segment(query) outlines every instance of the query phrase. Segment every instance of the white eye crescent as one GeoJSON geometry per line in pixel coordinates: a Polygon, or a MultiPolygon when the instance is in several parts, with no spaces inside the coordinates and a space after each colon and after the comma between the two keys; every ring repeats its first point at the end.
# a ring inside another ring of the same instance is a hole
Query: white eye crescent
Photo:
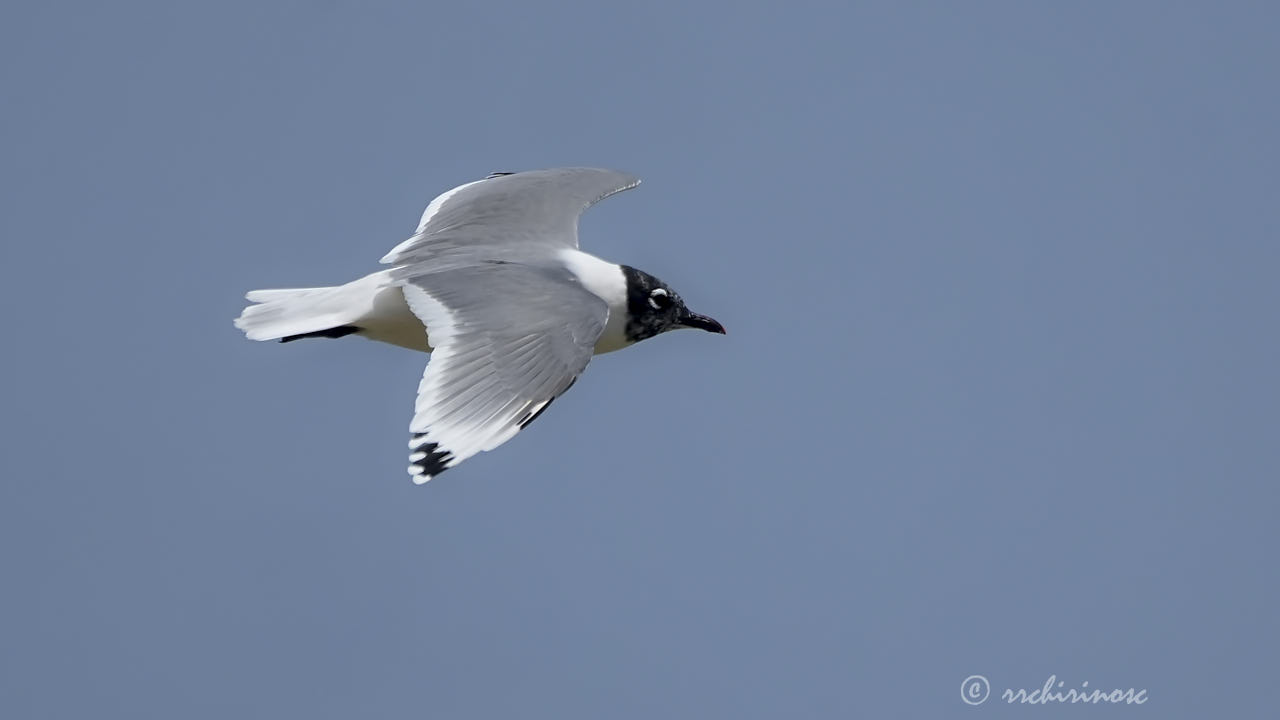
{"type": "Polygon", "coordinates": [[[651,307],[657,310],[669,304],[668,292],[662,288],[655,288],[650,294],[648,301],[651,307]]]}

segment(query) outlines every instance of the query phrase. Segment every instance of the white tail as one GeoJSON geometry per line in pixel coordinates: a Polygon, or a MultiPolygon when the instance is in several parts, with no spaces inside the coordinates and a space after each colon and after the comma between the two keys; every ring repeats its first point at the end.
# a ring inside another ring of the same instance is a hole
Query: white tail
{"type": "Polygon", "coordinates": [[[234,322],[252,340],[265,341],[336,330],[335,334],[323,335],[330,338],[356,332],[371,339],[429,352],[426,334],[421,322],[409,311],[399,288],[391,279],[388,271],[382,271],[341,286],[334,287],[256,290],[248,293],[245,298],[252,302],[234,322]]]}
{"type": "Polygon", "coordinates": [[[248,293],[245,298],[256,304],[249,305],[235,321],[235,326],[244,331],[249,339],[263,341],[321,331],[345,325],[357,319],[362,308],[352,306],[342,287],[255,290],[248,293]]]}

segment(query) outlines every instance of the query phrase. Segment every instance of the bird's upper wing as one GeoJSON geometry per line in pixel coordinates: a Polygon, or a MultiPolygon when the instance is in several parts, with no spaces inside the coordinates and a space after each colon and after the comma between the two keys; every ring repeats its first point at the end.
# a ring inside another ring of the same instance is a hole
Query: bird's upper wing
{"type": "Polygon", "coordinates": [[[415,276],[406,280],[402,288],[410,309],[426,324],[434,349],[419,387],[411,429],[409,473],[420,484],[476,453],[498,447],[538,416],[556,397],[568,389],[585,368],[608,318],[607,304],[576,283],[542,270],[518,264],[496,261],[473,266],[415,276]]]}
{"type": "Polygon", "coordinates": [[[431,260],[436,270],[453,265],[449,259],[466,260],[482,245],[488,257],[501,257],[503,248],[534,243],[552,247],[577,247],[577,225],[580,214],[589,206],[613,194],[635,187],[640,182],[637,178],[617,171],[592,168],[559,168],[495,175],[462,185],[440,195],[429,204],[413,236],[391,250],[380,262],[399,265],[431,260]]]}

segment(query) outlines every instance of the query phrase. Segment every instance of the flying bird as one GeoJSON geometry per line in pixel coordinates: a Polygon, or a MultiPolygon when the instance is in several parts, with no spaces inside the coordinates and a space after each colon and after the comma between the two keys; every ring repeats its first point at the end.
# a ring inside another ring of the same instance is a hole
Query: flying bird
{"type": "Polygon", "coordinates": [[[721,323],[689,310],[679,295],[659,279],[635,268],[606,261],[578,249],[578,218],[585,209],[604,198],[639,185],[639,179],[617,171],[589,168],[560,168],[494,175],[445,191],[429,203],[414,234],[380,259],[390,267],[337,287],[255,290],[245,296],[251,303],[234,322],[251,339],[288,341],[356,335],[431,354],[418,388],[411,431],[409,473],[415,483],[422,484],[475,454],[495,449],[532,422],[582,374],[592,355],[614,351],[676,328],[693,328],[724,334],[721,323]]]}

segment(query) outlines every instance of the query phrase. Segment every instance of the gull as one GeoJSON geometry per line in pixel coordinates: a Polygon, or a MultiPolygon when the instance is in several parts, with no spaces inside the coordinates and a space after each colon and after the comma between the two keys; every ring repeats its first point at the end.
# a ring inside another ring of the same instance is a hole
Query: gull
{"type": "Polygon", "coordinates": [[[496,173],[449,190],[430,201],[413,235],[380,259],[390,267],[337,287],[253,290],[245,296],[251,303],[234,322],[252,340],[289,342],[306,338],[338,338],[355,335],[431,354],[418,388],[412,421],[408,472],[420,485],[475,454],[498,447],[536,419],[578,379],[593,355],[614,351],[674,329],[689,328],[725,334],[718,321],[690,311],[678,294],[659,279],[633,267],[609,262],[578,249],[578,221],[582,212],[598,201],[638,185],[639,179],[620,172],[594,168],[558,168],[514,173],[496,173]]]}

